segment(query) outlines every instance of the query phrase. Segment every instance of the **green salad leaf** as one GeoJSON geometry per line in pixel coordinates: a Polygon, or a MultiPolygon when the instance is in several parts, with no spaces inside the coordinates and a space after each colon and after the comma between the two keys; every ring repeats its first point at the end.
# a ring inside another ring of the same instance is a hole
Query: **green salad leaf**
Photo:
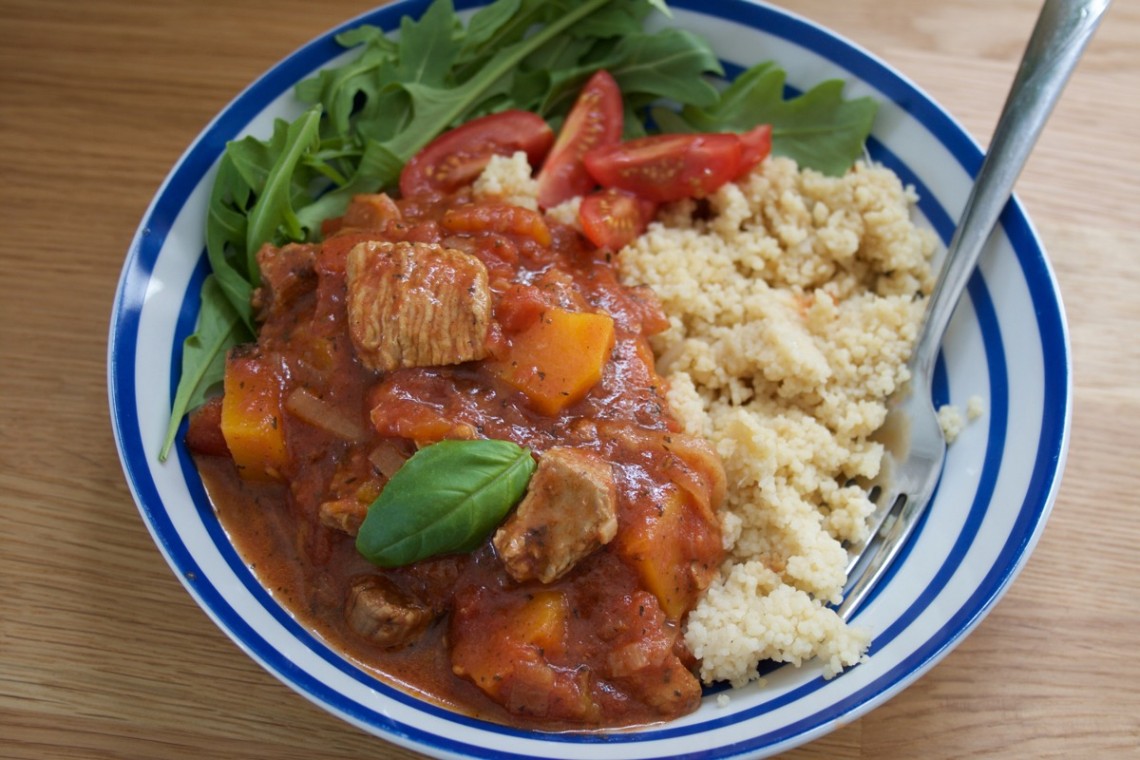
{"type": "Polygon", "coordinates": [[[655,110],[654,114],[665,131],[707,132],[712,131],[745,131],[759,124],[772,124],[772,153],[795,159],[800,166],[835,176],[844,174],[862,154],[877,111],[877,103],[869,97],[843,99],[843,80],[827,80],[798,96],[784,99],[786,72],[771,61],[754,66],[739,75],[721,94],[718,102],[708,107],[688,105],[678,114],[655,110]]]}
{"type": "MultiPolygon", "coordinates": [[[[252,339],[253,335],[222,290],[216,275],[211,274],[206,277],[201,290],[202,306],[196,332],[187,338],[183,344],[180,380],[173,405],[175,409],[189,410],[204,402],[209,392],[223,381],[226,352],[230,347],[252,339]]],[[[178,425],[170,425],[167,430],[159,456],[161,462],[166,459],[175,439],[178,425]]]]}
{"type": "Polygon", "coordinates": [[[471,551],[478,547],[522,497],[536,466],[530,451],[511,442],[500,440],[454,440],[439,442],[419,450],[398,469],[370,507],[356,538],[356,549],[370,562],[383,567],[397,567],[442,554],[471,551]]]}

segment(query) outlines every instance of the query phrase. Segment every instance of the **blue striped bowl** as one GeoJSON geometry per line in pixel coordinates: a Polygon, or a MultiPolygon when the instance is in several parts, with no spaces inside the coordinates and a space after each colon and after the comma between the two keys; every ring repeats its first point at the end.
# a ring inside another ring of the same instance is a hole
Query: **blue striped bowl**
{"type": "MultiPolygon", "coordinates": [[[[126,475],[144,520],[168,562],[203,609],[241,648],[284,683],[334,714],[388,741],[439,757],[661,758],[762,756],[790,749],[855,719],[904,689],[964,639],[1007,590],[1029,556],[1043,528],[1057,491],[1068,442],[1071,407],[1071,367],[1066,324],[1053,272],[1030,222],[1017,200],[1011,202],[944,340],[935,391],[939,401],[962,405],[975,394],[986,400],[986,414],[953,444],[934,504],[893,572],[856,619],[874,630],[870,661],[828,681],[817,665],[773,670],[764,686],[735,691],[725,707],[710,694],[696,713],[666,725],[602,734],[553,734],[518,730],[463,717],[400,691],[361,671],[296,622],[256,580],[216,521],[193,465],[181,443],[165,465],[157,460],[177,376],[182,344],[197,316],[197,294],[206,270],[203,229],[214,165],[227,140],[243,134],[269,135],[273,118],[300,114],[291,86],[344,54],[333,35],[363,22],[396,29],[400,15],[422,13],[425,1],[392,4],[347,22],[293,53],[245,90],[205,129],[172,170],[142,221],[123,268],[109,329],[108,382],[115,437],[126,475]]],[[[747,0],[675,0],[673,22],[709,39],[730,71],[773,58],[789,71],[788,86],[802,90],[828,77],[847,80],[847,95],[873,95],[882,105],[868,150],[918,190],[923,220],[947,243],[981,161],[981,149],[943,109],[883,61],[810,21],[747,0]]],[[[459,1],[461,10],[480,4],[459,1]]]]}

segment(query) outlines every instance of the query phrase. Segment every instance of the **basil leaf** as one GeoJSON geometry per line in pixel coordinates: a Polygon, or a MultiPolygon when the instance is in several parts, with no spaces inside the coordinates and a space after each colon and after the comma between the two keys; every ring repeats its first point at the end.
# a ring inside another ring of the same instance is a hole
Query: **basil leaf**
{"type": "Polygon", "coordinates": [[[356,548],[370,562],[383,567],[398,567],[440,554],[471,551],[478,547],[522,497],[536,465],[529,450],[507,441],[495,440],[460,441],[443,441],[419,450],[396,472],[370,508],[356,538],[356,548]]]}

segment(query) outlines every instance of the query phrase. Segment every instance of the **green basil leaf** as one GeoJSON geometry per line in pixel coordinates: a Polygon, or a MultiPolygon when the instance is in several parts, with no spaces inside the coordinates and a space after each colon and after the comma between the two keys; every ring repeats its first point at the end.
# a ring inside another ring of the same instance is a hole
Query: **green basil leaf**
{"type": "Polygon", "coordinates": [[[466,441],[443,441],[419,450],[393,476],[370,508],[356,538],[356,548],[369,561],[383,567],[403,566],[439,554],[471,551],[478,547],[522,497],[536,466],[529,450],[507,441],[495,440],[466,441]]]}

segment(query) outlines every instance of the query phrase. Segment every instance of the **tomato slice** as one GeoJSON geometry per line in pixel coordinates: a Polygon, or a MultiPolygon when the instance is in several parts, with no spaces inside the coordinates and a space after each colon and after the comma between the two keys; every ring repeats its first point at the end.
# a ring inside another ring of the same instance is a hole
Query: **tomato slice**
{"type": "Polygon", "coordinates": [[[537,177],[538,186],[537,199],[540,208],[551,208],[575,196],[583,196],[595,188],[596,183],[586,170],[581,160],[587,151],[601,146],[617,143],[621,138],[623,127],[623,109],[621,92],[614,78],[606,70],[598,70],[586,83],[567,117],[555,143],[537,177]]]}
{"type": "Polygon", "coordinates": [[[540,165],[554,141],[553,131],[539,115],[515,109],[477,118],[438,136],[406,163],[401,173],[399,184],[404,197],[430,192],[449,193],[475,180],[494,154],[508,156],[519,150],[525,151],[531,166],[540,165]]]}
{"type": "Polygon", "coordinates": [[[593,193],[583,198],[579,210],[579,219],[586,237],[597,247],[616,251],[631,242],[645,230],[656,210],[656,203],[624,190],[613,188],[607,188],[593,193]]]}
{"type": "Polygon", "coordinates": [[[743,150],[740,136],[730,133],[709,134],[668,134],[641,138],[592,150],[583,157],[586,169],[600,185],[630,191],[643,198],[658,202],[667,202],[689,197],[703,197],[737,176],[743,150]]]}
{"type": "Polygon", "coordinates": [[[771,153],[772,135],[772,126],[768,124],[762,124],[740,135],[742,146],[742,153],[737,178],[744,176],[763,161],[771,153]]]}

